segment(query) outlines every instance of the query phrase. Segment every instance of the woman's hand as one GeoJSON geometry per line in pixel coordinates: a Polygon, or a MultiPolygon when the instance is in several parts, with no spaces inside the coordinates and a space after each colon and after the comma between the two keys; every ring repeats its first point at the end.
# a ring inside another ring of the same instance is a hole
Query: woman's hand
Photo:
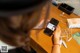
{"type": "Polygon", "coordinates": [[[61,30],[60,26],[57,26],[56,30],[55,31],[53,36],[52,37],[53,44],[59,44],[61,32],[61,30]]]}

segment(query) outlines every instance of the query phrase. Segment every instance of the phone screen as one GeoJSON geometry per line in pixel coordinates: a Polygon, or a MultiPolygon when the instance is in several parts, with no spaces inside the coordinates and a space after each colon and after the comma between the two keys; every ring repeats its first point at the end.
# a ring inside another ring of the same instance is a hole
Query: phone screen
{"type": "Polygon", "coordinates": [[[48,28],[53,31],[55,30],[55,25],[51,24],[53,23],[48,23],[47,28],[48,28]]]}

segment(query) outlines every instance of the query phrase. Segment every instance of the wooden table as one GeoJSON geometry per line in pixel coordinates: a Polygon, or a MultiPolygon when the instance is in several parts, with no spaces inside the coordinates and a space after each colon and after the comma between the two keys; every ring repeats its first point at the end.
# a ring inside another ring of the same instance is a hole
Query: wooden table
{"type": "MultiPolygon", "coordinates": [[[[32,30],[31,33],[31,47],[34,48],[37,52],[38,53],[51,53],[52,46],[52,42],[51,37],[50,37],[43,33],[44,29],[42,30],[37,34],[39,35],[34,34],[36,33],[36,30],[32,30]]],[[[66,20],[67,21],[66,19],[69,18],[80,18],[80,16],[78,16],[72,13],[71,15],[64,14],[64,16],[60,16],[60,14],[63,12],[61,11],[55,6],[51,5],[49,19],[53,18],[52,17],[60,21],[59,26],[60,24],[61,29],[68,29],[70,30],[68,31],[72,33],[70,34],[73,34],[77,32],[80,32],[80,29],[69,29],[67,24],[66,20]]],[[[70,42],[66,42],[66,43],[68,47],[69,48],[65,48],[64,46],[61,46],[61,53],[80,53],[80,47],[74,39],[73,38],[70,42]]],[[[44,14],[41,15],[44,16],[44,14]]],[[[43,10],[43,12],[44,12],[44,11],[43,10]]],[[[63,33],[63,32],[62,31],[62,33],[63,33]]],[[[64,40],[65,42],[65,39],[64,40]]]]}

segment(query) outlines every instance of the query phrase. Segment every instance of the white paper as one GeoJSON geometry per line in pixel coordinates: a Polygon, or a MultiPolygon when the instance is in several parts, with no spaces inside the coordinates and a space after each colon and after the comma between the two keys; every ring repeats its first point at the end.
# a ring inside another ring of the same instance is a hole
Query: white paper
{"type": "Polygon", "coordinates": [[[67,19],[69,28],[80,28],[80,18],[70,18],[72,19],[67,19]]]}

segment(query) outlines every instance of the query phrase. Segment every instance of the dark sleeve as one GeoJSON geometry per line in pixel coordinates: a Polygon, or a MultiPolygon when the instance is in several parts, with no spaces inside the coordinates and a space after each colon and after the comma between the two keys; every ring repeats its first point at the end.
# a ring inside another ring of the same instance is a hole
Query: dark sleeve
{"type": "Polygon", "coordinates": [[[32,51],[28,52],[21,47],[13,49],[12,49],[7,52],[10,53],[36,53],[36,51],[35,50],[31,48],[31,50],[32,51]]]}

